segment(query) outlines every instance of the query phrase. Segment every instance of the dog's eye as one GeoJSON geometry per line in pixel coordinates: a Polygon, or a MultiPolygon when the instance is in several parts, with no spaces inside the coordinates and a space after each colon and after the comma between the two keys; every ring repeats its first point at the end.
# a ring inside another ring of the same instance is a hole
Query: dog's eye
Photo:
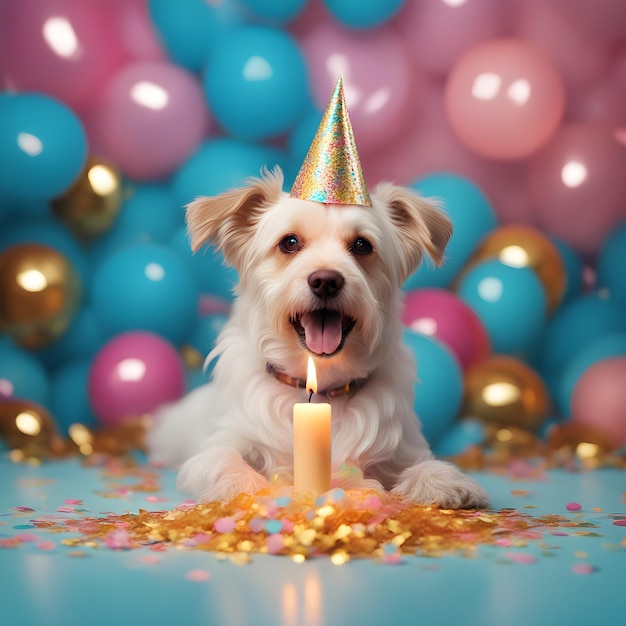
{"type": "Polygon", "coordinates": [[[291,234],[286,236],[280,241],[279,246],[282,252],[290,254],[297,252],[301,249],[301,245],[298,239],[295,235],[291,234]]]}
{"type": "Polygon", "coordinates": [[[353,243],[350,248],[353,253],[359,255],[365,255],[370,254],[373,250],[372,244],[364,237],[358,237],[353,243]]]}

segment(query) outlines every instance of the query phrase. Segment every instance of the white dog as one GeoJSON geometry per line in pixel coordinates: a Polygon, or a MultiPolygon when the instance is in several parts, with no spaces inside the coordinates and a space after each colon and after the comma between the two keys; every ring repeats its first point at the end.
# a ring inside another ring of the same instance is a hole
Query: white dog
{"type": "Polygon", "coordinates": [[[209,241],[222,250],[226,260],[238,270],[240,279],[231,316],[209,358],[218,358],[213,381],[161,411],[148,440],[152,462],[181,465],[177,486],[202,501],[229,500],[240,492],[253,493],[267,486],[274,473],[293,476],[293,404],[307,400],[303,384],[309,354],[315,359],[321,397],[332,405],[332,463],[335,476],[344,463],[360,468],[369,486],[376,485],[414,502],[451,508],[487,506],[488,499],[483,487],[448,463],[434,459],[413,409],[415,368],[412,356],[401,340],[401,285],[417,267],[424,251],[439,265],[452,230],[450,220],[432,204],[407,189],[381,183],[372,195],[372,207],[324,204],[289,197],[282,190],[283,176],[279,168],[248,181],[248,186],[211,198],[198,198],[187,207],[187,221],[194,251],[209,241]]]}

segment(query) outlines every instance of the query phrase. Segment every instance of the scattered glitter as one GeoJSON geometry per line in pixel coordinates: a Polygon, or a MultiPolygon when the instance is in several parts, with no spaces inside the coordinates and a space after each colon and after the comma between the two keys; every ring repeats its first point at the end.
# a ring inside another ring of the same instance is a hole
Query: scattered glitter
{"type": "Polygon", "coordinates": [[[511,490],[511,495],[518,497],[525,497],[529,495],[530,495],[530,491],[522,489],[511,490]]]}
{"type": "Polygon", "coordinates": [[[571,502],[566,504],[565,508],[569,511],[580,511],[582,508],[581,504],[580,504],[576,502],[571,502]]]}

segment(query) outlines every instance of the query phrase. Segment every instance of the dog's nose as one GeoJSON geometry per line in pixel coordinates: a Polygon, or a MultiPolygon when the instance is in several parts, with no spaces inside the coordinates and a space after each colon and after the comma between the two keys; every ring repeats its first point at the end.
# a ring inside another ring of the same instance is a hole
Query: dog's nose
{"type": "Polygon", "coordinates": [[[343,276],[339,273],[333,270],[318,270],[309,275],[308,280],[309,287],[314,294],[322,298],[333,297],[337,295],[342,288],[345,282],[343,276]]]}

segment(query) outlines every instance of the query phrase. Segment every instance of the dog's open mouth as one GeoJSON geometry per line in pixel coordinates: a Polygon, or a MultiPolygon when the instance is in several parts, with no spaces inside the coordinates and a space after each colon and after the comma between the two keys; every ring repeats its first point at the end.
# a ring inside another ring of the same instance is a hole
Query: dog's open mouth
{"type": "Polygon", "coordinates": [[[296,316],[290,320],[296,331],[310,351],[316,354],[329,356],[338,353],[343,347],[345,340],[355,324],[355,320],[334,310],[325,308],[304,313],[296,316]]]}

